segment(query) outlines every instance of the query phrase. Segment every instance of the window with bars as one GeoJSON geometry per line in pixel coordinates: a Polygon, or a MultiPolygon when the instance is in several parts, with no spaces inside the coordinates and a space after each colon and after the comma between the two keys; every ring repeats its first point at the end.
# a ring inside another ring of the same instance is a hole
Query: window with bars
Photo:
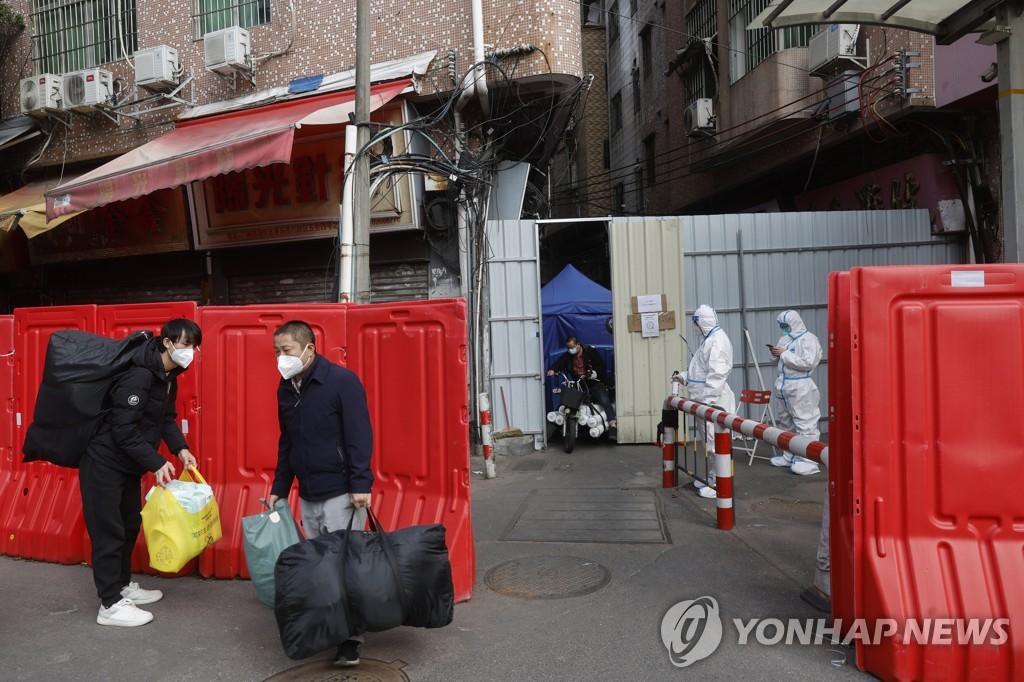
{"type": "Polygon", "coordinates": [[[691,35],[701,39],[714,37],[717,33],[717,0],[698,0],[691,10],[687,13],[685,19],[687,32],[691,35]]]}
{"type": "Polygon", "coordinates": [[[36,73],[62,74],[94,67],[119,60],[137,50],[136,0],[36,0],[31,7],[32,36],[36,73]]]}
{"type": "Polygon", "coordinates": [[[687,71],[685,78],[685,86],[689,102],[702,98],[712,98],[716,96],[718,91],[718,59],[713,47],[709,54],[705,44],[698,44],[691,47],[694,51],[690,59],[690,67],[687,71]]]}
{"type": "Polygon", "coordinates": [[[730,56],[730,81],[734,82],[751,71],[758,65],[780,50],[796,47],[807,47],[814,30],[814,25],[797,26],[776,30],[765,28],[747,31],[746,27],[756,17],[767,8],[772,0],[729,0],[730,56]]]}
{"type": "Polygon", "coordinates": [[[612,96],[610,102],[609,123],[612,133],[617,132],[622,129],[622,98],[621,91],[612,96]]]}
{"type": "Polygon", "coordinates": [[[193,23],[196,38],[200,38],[208,33],[233,26],[237,26],[247,29],[253,26],[271,23],[270,0],[193,0],[193,23]]]}
{"type": "MultiPolygon", "coordinates": [[[[717,80],[718,65],[717,44],[717,0],[699,0],[686,15],[686,30],[692,36],[691,41],[698,40],[702,43],[699,55],[694,55],[692,66],[688,70],[685,77],[685,85],[689,101],[712,97],[717,94],[718,87],[717,80]],[[704,40],[710,41],[710,52],[708,49],[709,45],[704,40]]],[[[699,49],[691,43],[691,49],[699,49]]]]}
{"type": "Polygon", "coordinates": [[[625,211],[625,189],[624,184],[620,182],[613,187],[613,200],[612,213],[620,213],[625,211]]]}

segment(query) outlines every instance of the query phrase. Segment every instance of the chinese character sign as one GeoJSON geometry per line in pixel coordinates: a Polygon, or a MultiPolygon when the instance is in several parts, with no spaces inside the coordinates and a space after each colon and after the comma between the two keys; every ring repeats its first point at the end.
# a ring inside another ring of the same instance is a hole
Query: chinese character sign
{"type": "MultiPolygon", "coordinates": [[[[338,229],[344,174],[344,129],[335,128],[332,132],[312,136],[296,135],[290,162],[241,170],[216,176],[192,185],[196,211],[197,245],[201,248],[246,243],[272,242],[333,235],[338,229]]],[[[413,226],[413,221],[409,180],[404,179],[384,184],[371,199],[372,229],[384,226],[413,226]]],[[[373,120],[395,124],[403,122],[402,109],[393,107],[373,113],[373,120]]],[[[396,155],[405,151],[404,138],[394,140],[396,155]]]]}
{"type": "Polygon", "coordinates": [[[939,154],[926,154],[875,170],[795,197],[796,210],[805,211],[857,210],[892,210],[922,208],[929,211],[933,234],[961,231],[965,229],[965,218],[962,203],[953,178],[939,154]]]}
{"type": "Polygon", "coordinates": [[[180,188],[159,190],[141,197],[116,202],[84,212],[29,241],[29,249],[33,263],[38,264],[77,260],[187,250],[190,246],[186,224],[183,192],[180,188]]]}

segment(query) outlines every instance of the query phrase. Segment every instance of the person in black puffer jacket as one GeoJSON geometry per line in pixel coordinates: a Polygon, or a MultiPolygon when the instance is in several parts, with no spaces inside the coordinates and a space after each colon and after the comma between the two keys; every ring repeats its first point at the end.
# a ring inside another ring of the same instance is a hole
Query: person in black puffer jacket
{"type": "Polygon", "coordinates": [[[133,356],[130,368],[115,380],[107,397],[109,410],[89,444],[80,464],[80,486],[85,522],[92,544],[92,563],[94,580],[101,603],[97,617],[98,624],[131,627],[143,625],[153,620],[153,614],[136,607],[157,601],[164,595],[158,590],[146,590],[131,580],[131,557],[141,524],[141,477],[148,472],[154,472],[158,484],[165,485],[175,476],[176,468],[157,451],[161,440],[180,458],[183,467],[195,466],[196,461],[176,420],[177,377],[187,369],[202,338],[201,328],[189,319],[174,319],[165,324],[159,336],[149,340],[133,356]]]}

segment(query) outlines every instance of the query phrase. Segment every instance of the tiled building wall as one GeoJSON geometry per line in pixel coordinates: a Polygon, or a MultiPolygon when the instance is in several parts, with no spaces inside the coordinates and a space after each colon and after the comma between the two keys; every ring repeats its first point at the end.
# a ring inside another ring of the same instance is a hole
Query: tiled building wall
{"type": "Polygon", "coordinates": [[[601,26],[583,26],[583,60],[585,72],[593,74],[594,79],[583,110],[583,121],[579,131],[578,145],[579,173],[579,200],[582,207],[581,217],[606,216],[610,211],[609,183],[605,161],[605,146],[608,141],[608,95],[605,74],[606,46],[605,28],[601,26]]]}
{"type": "MultiPolygon", "coordinates": [[[[164,43],[176,48],[185,71],[195,74],[194,96],[198,105],[228,99],[290,82],[294,78],[342,71],[355,67],[355,0],[297,0],[294,39],[286,54],[262,62],[256,72],[254,87],[240,80],[237,90],[233,92],[224,79],[203,69],[203,40],[194,38],[191,1],[138,0],[138,40],[140,49],[164,43]]],[[[424,83],[424,90],[451,88],[445,61],[447,51],[456,49],[458,70],[461,74],[472,65],[472,33],[469,0],[448,0],[443,2],[379,0],[372,4],[372,61],[376,63],[435,49],[440,53],[424,83]]],[[[484,0],[485,42],[488,50],[530,44],[544,50],[526,57],[516,66],[515,77],[551,72],[580,76],[582,70],[579,4],[565,0],[526,0],[518,4],[484,0]]],[[[124,120],[119,127],[102,116],[72,116],[70,131],[59,130],[38,166],[110,157],[130,149],[169,130],[180,107],[143,116],[140,121],[124,120]]],[[[0,83],[3,95],[0,112],[4,118],[18,114],[17,88],[20,79],[34,74],[29,30],[25,31],[12,51],[13,57],[0,67],[0,83]]],[[[292,33],[292,16],[287,3],[273,2],[270,24],[251,27],[252,54],[258,57],[287,47],[292,33]]],[[[131,68],[124,61],[103,65],[130,90],[135,86],[131,68]]],[[[14,10],[28,18],[31,0],[10,0],[14,10]]]]}
{"type": "Polygon", "coordinates": [[[799,113],[822,97],[809,95],[823,86],[820,79],[810,77],[807,72],[807,48],[792,48],[779,52],[728,87],[724,82],[721,97],[721,110],[718,115],[719,142],[750,132],[772,121],[799,113]]]}
{"type": "MultiPolygon", "coordinates": [[[[935,106],[934,40],[931,36],[910,31],[867,26],[862,26],[859,43],[862,47],[870,43],[870,64],[875,65],[893,56],[899,51],[917,52],[918,56],[911,56],[907,61],[921,66],[908,68],[909,88],[919,88],[921,92],[910,94],[904,102],[885,103],[885,110],[894,110],[904,106],[935,106]]],[[[888,65],[883,65],[877,70],[882,71],[889,69],[888,65]]]]}

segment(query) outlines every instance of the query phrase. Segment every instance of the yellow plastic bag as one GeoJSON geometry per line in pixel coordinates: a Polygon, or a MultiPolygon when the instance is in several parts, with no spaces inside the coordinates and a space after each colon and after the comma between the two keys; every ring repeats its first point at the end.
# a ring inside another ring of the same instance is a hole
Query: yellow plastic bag
{"type": "MultiPolygon", "coordinates": [[[[181,570],[185,564],[222,537],[219,510],[215,499],[211,499],[198,513],[189,513],[178,501],[170,491],[161,486],[156,486],[141,512],[143,529],[148,548],[151,567],[159,571],[172,573],[181,570]]],[[[193,476],[186,470],[179,476],[180,481],[207,484],[197,469],[192,468],[193,476]]]]}

